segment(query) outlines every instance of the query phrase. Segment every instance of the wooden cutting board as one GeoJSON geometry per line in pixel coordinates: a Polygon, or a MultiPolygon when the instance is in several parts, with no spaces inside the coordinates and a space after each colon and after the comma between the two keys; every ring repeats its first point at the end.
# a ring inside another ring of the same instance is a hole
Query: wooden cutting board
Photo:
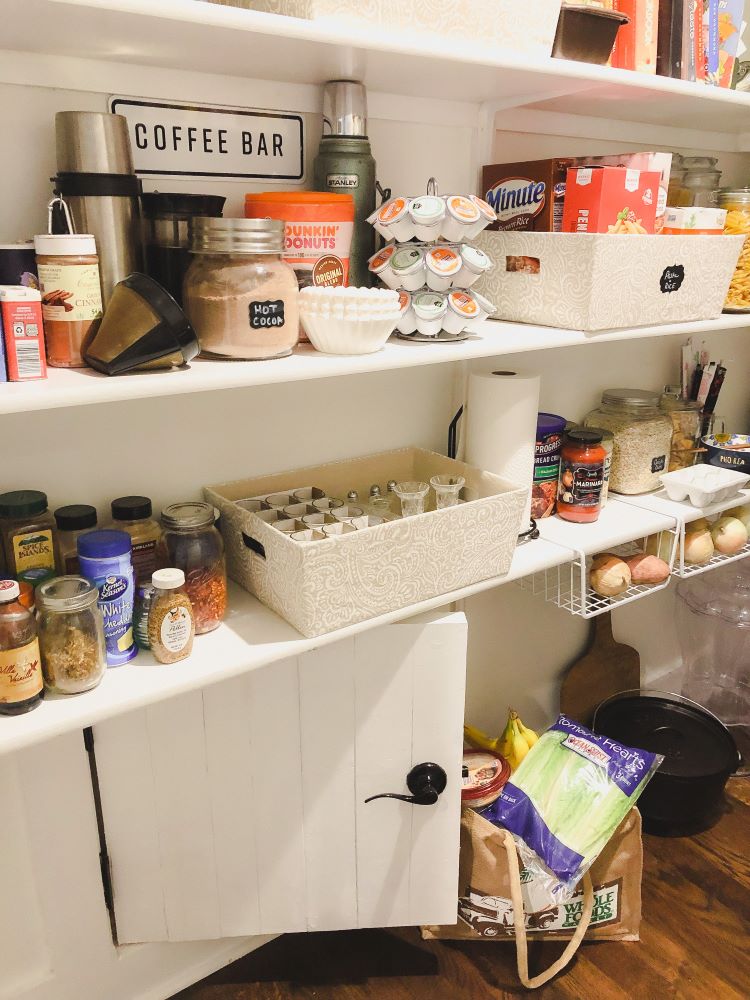
{"type": "Polygon", "coordinates": [[[587,726],[591,724],[595,708],[604,700],[625,690],[640,688],[640,656],[633,647],[616,642],[613,638],[611,612],[592,618],[589,644],[585,652],[569,669],[562,682],[560,697],[560,709],[562,713],[587,726]]]}

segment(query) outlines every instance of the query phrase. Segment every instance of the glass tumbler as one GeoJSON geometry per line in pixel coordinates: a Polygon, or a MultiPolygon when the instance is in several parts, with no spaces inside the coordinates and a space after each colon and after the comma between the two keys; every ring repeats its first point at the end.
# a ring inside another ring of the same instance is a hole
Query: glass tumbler
{"type": "Polygon", "coordinates": [[[431,478],[430,483],[435,493],[436,499],[436,506],[438,510],[454,506],[460,502],[460,492],[465,484],[465,479],[460,476],[439,475],[431,478]]]}
{"type": "Polygon", "coordinates": [[[394,491],[401,501],[401,512],[403,517],[408,517],[424,513],[425,498],[429,490],[429,484],[422,482],[412,481],[395,483],[394,491]]]}

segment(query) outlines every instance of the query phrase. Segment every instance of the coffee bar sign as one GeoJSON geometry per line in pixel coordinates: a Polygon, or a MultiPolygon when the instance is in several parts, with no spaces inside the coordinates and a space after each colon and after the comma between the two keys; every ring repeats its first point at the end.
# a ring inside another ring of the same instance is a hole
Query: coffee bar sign
{"type": "Polygon", "coordinates": [[[300,182],[304,176],[304,147],[303,122],[300,115],[195,104],[159,102],[112,96],[109,102],[110,111],[127,118],[136,174],[143,176],[163,176],[208,177],[300,182]]]}

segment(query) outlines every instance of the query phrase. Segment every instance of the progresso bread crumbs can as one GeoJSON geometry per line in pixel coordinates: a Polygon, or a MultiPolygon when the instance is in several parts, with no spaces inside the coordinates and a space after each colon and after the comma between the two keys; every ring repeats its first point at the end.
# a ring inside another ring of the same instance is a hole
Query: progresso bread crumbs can
{"type": "Polygon", "coordinates": [[[542,412],[538,414],[532,492],[531,515],[535,520],[550,516],[555,513],[557,487],[563,434],[567,423],[566,418],[556,414],[542,412]]]}

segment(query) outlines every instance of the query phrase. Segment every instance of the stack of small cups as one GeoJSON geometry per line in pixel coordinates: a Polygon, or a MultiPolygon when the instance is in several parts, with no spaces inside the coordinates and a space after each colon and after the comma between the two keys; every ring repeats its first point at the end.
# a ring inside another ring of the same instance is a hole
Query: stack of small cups
{"type": "Polygon", "coordinates": [[[478,293],[468,290],[493,264],[483,251],[466,243],[497,218],[490,204],[475,196],[429,194],[417,198],[396,197],[383,204],[368,220],[382,237],[390,242],[369,259],[369,267],[372,274],[390,288],[399,291],[401,313],[396,329],[401,336],[408,338],[417,334],[427,338],[435,338],[443,331],[454,337],[477,331],[482,321],[495,311],[494,305],[478,293]]]}

